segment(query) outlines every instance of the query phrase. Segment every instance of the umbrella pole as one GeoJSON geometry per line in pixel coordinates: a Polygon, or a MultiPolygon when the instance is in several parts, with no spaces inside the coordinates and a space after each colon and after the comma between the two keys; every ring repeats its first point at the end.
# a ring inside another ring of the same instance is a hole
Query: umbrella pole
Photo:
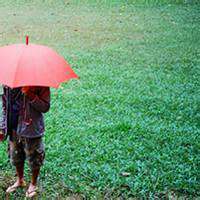
{"type": "Polygon", "coordinates": [[[28,45],[29,41],[29,36],[27,34],[26,39],[26,45],[28,45]]]}

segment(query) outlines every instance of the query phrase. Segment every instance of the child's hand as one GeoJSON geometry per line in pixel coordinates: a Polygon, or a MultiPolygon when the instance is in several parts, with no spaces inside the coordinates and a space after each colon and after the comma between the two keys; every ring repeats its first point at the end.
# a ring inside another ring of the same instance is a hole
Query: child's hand
{"type": "Polygon", "coordinates": [[[21,91],[23,92],[21,93],[27,94],[30,88],[30,86],[26,86],[22,87],[21,91]]]}
{"type": "Polygon", "coordinates": [[[35,87],[25,86],[24,87],[23,86],[21,90],[22,92],[22,93],[26,95],[28,97],[29,97],[30,100],[33,100],[34,99],[36,95],[35,94],[35,87]]]}

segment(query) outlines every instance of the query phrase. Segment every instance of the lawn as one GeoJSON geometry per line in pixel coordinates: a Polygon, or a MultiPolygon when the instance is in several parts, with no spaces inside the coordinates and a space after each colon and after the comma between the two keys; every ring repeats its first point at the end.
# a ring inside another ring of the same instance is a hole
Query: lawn
{"type": "MultiPolygon", "coordinates": [[[[24,42],[26,33],[30,36],[30,42],[39,43],[50,46],[66,58],[80,78],[64,84],[58,89],[51,89],[51,110],[46,115],[46,131],[45,135],[46,161],[41,173],[39,186],[41,191],[37,199],[126,199],[130,198],[143,199],[172,199],[176,197],[182,199],[200,199],[200,49],[200,4],[196,0],[175,1],[143,0],[104,0],[100,1],[90,0],[72,0],[66,1],[62,0],[8,1],[0,0],[0,45],[24,42]]],[[[0,198],[5,200],[5,190],[14,180],[14,171],[8,160],[6,152],[7,143],[0,143],[0,198]]],[[[11,199],[24,199],[25,190],[11,195],[11,199]]],[[[26,170],[26,179],[29,180],[29,170],[26,170]]]]}

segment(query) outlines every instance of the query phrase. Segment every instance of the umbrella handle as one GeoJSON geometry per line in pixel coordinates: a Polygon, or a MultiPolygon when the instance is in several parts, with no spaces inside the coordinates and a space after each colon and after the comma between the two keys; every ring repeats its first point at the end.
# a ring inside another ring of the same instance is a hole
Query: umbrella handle
{"type": "Polygon", "coordinates": [[[29,36],[27,34],[26,39],[26,45],[28,45],[29,41],[29,36]]]}

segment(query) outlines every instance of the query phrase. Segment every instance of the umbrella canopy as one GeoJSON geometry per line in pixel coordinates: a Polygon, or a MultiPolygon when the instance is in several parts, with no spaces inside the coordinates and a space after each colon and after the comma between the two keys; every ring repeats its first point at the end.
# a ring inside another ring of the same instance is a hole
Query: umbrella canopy
{"type": "Polygon", "coordinates": [[[8,86],[12,88],[16,87],[27,86],[46,86],[58,88],[59,84],[68,80],[72,78],[78,78],[78,77],[65,60],[64,58],[59,55],[54,51],[50,48],[46,46],[33,44],[28,44],[28,36],[26,39],[26,44],[16,44],[5,46],[0,48],[0,83],[8,86]]]}

